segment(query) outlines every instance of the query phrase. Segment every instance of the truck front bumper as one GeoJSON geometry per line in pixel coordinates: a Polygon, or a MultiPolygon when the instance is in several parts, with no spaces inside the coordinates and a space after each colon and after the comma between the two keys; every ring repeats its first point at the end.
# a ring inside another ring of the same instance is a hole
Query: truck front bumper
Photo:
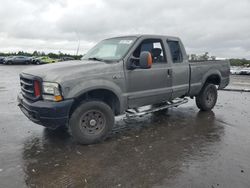
{"type": "Polygon", "coordinates": [[[59,127],[60,126],[64,126],[68,124],[69,116],[70,109],[74,100],[73,99],[65,100],[60,102],[46,101],[42,101],[42,100],[34,102],[30,102],[23,97],[21,93],[20,93],[17,98],[18,102],[18,106],[19,106],[21,110],[25,115],[27,117],[32,121],[37,124],[44,126],[48,128],[55,129],[59,127]]]}

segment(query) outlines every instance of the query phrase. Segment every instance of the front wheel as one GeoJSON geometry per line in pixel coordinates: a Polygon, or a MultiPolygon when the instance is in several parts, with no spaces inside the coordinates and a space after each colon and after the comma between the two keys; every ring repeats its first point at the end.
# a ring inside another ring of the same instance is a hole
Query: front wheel
{"type": "Polygon", "coordinates": [[[196,103],[197,107],[203,111],[208,111],[212,109],[215,105],[217,101],[217,89],[215,85],[213,84],[208,83],[204,85],[204,86],[196,98],[196,103]]]}
{"type": "Polygon", "coordinates": [[[94,101],[85,101],[83,102],[76,108],[71,116],[69,123],[69,128],[72,135],[74,139],[81,144],[93,144],[101,141],[105,139],[111,131],[113,127],[114,123],[114,114],[111,108],[105,103],[101,101],[97,101],[93,100],[94,101]]]}

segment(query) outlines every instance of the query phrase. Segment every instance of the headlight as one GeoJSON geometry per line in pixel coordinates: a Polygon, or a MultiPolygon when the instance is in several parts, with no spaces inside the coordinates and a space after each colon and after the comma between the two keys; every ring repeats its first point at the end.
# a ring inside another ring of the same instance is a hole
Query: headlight
{"type": "Polygon", "coordinates": [[[63,100],[63,98],[60,91],[60,87],[58,83],[48,82],[43,82],[43,98],[46,100],[58,101],[56,102],[63,100]]]}

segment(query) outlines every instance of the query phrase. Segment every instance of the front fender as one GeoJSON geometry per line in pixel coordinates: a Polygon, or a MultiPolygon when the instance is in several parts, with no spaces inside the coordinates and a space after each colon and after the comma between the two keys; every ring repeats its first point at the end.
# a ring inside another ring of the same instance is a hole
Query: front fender
{"type": "Polygon", "coordinates": [[[125,111],[124,110],[126,102],[126,97],[124,97],[122,89],[116,83],[106,80],[94,79],[90,79],[92,80],[87,80],[83,82],[77,84],[73,87],[70,90],[67,94],[66,98],[76,98],[90,91],[92,91],[98,89],[105,89],[110,91],[114,93],[117,97],[119,99],[121,111],[125,111]]]}

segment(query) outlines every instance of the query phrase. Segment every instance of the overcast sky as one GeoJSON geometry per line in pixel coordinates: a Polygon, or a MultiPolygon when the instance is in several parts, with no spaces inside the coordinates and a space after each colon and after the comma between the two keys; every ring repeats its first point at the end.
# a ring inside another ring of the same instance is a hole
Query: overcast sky
{"type": "Polygon", "coordinates": [[[231,57],[250,58],[250,0],[161,0],[63,0],[0,0],[0,51],[5,52],[22,50],[32,52],[36,50],[47,52],[51,51],[56,52],[60,51],[67,53],[75,54],[79,39],[81,42],[80,49],[80,53],[84,53],[97,42],[104,38],[120,35],[133,34],[158,34],[178,36],[182,39],[188,53],[201,53],[208,51],[212,55],[219,57],[231,57]]]}

